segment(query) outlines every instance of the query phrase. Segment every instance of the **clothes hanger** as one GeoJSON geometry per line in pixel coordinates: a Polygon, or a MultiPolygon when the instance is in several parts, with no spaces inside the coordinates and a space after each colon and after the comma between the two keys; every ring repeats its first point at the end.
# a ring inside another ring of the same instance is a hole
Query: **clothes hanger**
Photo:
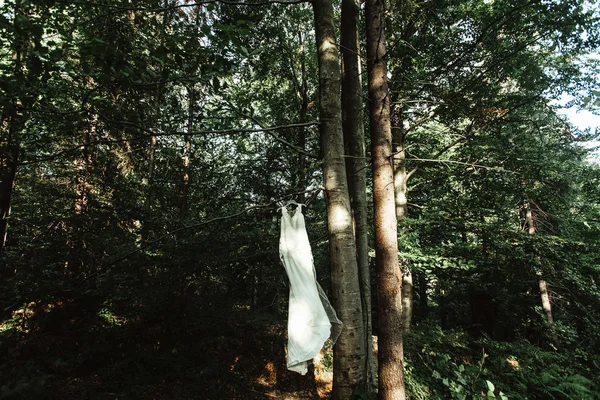
{"type": "Polygon", "coordinates": [[[281,207],[277,209],[280,210],[290,205],[295,205],[299,208],[301,209],[302,206],[305,206],[305,204],[296,202],[297,201],[291,200],[289,200],[281,207]]]}

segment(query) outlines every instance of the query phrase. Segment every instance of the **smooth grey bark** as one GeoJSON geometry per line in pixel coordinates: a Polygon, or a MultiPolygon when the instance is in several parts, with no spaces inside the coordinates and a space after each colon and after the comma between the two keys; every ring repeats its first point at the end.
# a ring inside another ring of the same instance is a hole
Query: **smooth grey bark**
{"type": "Polygon", "coordinates": [[[342,0],[341,19],[342,89],[342,105],[343,129],[346,152],[346,168],[353,215],[355,239],[362,301],[365,345],[366,351],[365,367],[366,373],[362,388],[368,393],[372,392],[376,384],[375,364],[373,354],[372,331],[371,298],[371,284],[369,264],[366,181],[366,156],[363,118],[364,120],[359,37],[358,33],[360,5],[356,0],[342,0]]]}
{"type": "Polygon", "coordinates": [[[363,318],[351,210],[344,158],[344,147],[342,127],[339,56],[337,48],[333,17],[333,8],[331,0],[314,0],[313,4],[316,41],[319,69],[319,110],[321,147],[323,159],[323,177],[327,206],[333,303],[338,315],[344,326],[334,348],[333,400],[347,400],[364,379],[365,374],[364,363],[366,352],[365,348],[363,318]]]}
{"type": "Polygon", "coordinates": [[[384,400],[402,400],[406,398],[404,383],[403,362],[402,311],[402,273],[399,266],[396,210],[395,202],[390,104],[388,92],[387,69],[384,26],[385,21],[384,0],[367,0],[365,4],[366,24],[369,108],[371,139],[371,153],[373,176],[374,226],[377,273],[379,334],[378,341],[379,399],[384,400]]]}

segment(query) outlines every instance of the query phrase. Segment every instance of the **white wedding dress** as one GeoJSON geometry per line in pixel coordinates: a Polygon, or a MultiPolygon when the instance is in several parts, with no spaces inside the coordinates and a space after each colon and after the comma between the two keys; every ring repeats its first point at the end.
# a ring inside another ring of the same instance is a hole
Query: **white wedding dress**
{"type": "Polygon", "coordinates": [[[306,230],[304,217],[300,205],[292,215],[288,214],[286,207],[282,207],[281,233],[279,250],[281,259],[290,282],[288,326],[287,368],[303,375],[307,372],[308,362],[318,354],[327,338],[331,335],[334,343],[342,329],[342,324],[317,281],[310,244],[306,230]]]}

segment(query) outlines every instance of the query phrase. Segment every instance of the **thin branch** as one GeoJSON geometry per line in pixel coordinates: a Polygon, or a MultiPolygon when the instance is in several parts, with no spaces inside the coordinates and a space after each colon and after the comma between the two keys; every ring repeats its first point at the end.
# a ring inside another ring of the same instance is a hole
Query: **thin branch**
{"type": "MultiPolygon", "coordinates": [[[[314,159],[319,159],[319,157],[281,138],[272,132],[274,130],[270,130],[263,128],[258,131],[263,131],[268,134],[272,137],[277,141],[293,149],[297,152],[314,159]]],[[[238,110],[234,105],[229,102],[229,104],[236,113],[240,116],[250,120],[260,127],[265,126],[262,122],[255,117],[244,113],[238,110]]],[[[296,124],[292,127],[301,127],[306,126],[319,125],[319,122],[311,122],[313,123],[300,124],[296,124]]]]}
{"type": "Polygon", "coordinates": [[[291,124],[268,127],[253,118],[250,118],[261,128],[237,128],[218,130],[204,130],[192,132],[181,132],[177,131],[157,133],[139,125],[128,121],[112,120],[99,113],[98,114],[101,118],[107,122],[133,127],[137,129],[152,133],[146,137],[155,136],[168,136],[188,134],[191,135],[218,134],[228,134],[251,133],[258,133],[263,132],[267,133],[278,130],[319,125],[319,122],[293,123],[291,124]]]}
{"type": "MultiPolygon", "coordinates": [[[[236,129],[214,130],[206,130],[194,132],[188,133],[192,135],[215,134],[227,134],[250,133],[258,133],[262,132],[270,134],[272,133],[270,132],[286,129],[319,125],[319,122],[308,122],[306,123],[295,123],[270,127],[263,127],[256,129],[248,129],[240,128],[236,129]]],[[[182,134],[181,132],[175,133],[156,134],[156,136],[169,136],[173,135],[182,134]]]]}
{"type": "Polygon", "coordinates": [[[413,174],[417,172],[418,168],[414,168],[408,172],[407,173],[405,179],[407,182],[408,180],[413,174]]]}
{"type": "Polygon", "coordinates": [[[451,160],[427,159],[417,158],[406,158],[406,160],[413,160],[417,161],[430,162],[445,163],[463,165],[470,166],[474,168],[479,168],[493,170],[500,172],[504,172],[509,173],[516,174],[517,172],[505,169],[502,167],[494,167],[488,166],[472,163],[463,162],[451,160]]]}
{"type": "MultiPolygon", "coordinates": [[[[39,158],[29,161],[19,162],[19,166],[39,163],[46,161],[50,161],[80,150],[87,147],[103,144],[119,143],[126,142],[137,141],[151,138],[153,136],[174,136],[186,134],[193,135],[216,134],[227,134],[258,133],[263,132],[272,136],[277,140],[300,151],[296,146],[278,137],[272,133],[274,131],[293,128],[313,126],[320,124],[317,122],[299,123],[254,129],[239,129],[209,130],[197,131],[188,133],[180,132],[162,132],[156,133],[149,129],[128,121],[118,121],[107,119],[101,115],[102,118],[107,122],[133,127],[146,132],[151,132],[147,135],[142,135],[131,138],[116,139],[98,140],[81,144],[59,152],[47,157],[39,158]]],[[[302,153],[313,158],[319,158],[307,152],[302,153]]]]}
{"type": "Polygon", "coordinates": [[[277,202],[273,201],[267,204],[251,206],[237,213],[225,216],[216,217],[196,224],[188,225],[175,229],[164,234],[153,240],[146,242],[141,246],[112,260],[111,262],[106,265],[108,268],[115,266],[119,262],[138,252],[171,236],[179,232],[190,229],[196,228],[216,222],[231,219],[242,215],[250,211],[257,209],[270,207],[277,202]]]}
{"type": "MultiPolygon", "coordinates": [[[[248,207],[236,213],[228,215],[213,218],[194,224],[188,225],[169,231],[155,239],[147,242],[140,246],[128,252],[113,259],[109,262],[99,267],[97,271],[83,278],[77,285],[70,289],[52,292],[51,294],[58,293],[62,293],[75,291],[80,287],[88,280],[106,269],[112,268],[120,262],[141,251],[179,232],[200,227],[206,225],[235,218],[245,214],[250,211],[260,209],[268,208],[278,204],[289,197],[291,195],[287,195],[281,198],[273,200],[265,204],[260,204],[248,207]]],[[[299,193],[317,193],[324,189],[320,187],[319,188],[307,190],[299,193]]]]}
{"type": "MultiPolygon", "coordinates": [[[[469,128],[469,133],[460,137],[459,139],[446,146],[435,154],[432,159],[405,158],[405,160],[420,160],[422,161],[429,160],[431,161],[439,159],[444,153],[453,147],[469,139],[472,123],[469,128]]],[[[419,167],[415,167],[407,173],[405,179],[408,180],[412,175],[418,171],[419,167]]],[[[405,151],[412,146],[409,145],[402,150],[405,151]]],[[[473,165],[472,163],[467,165],[473,165]]]]}

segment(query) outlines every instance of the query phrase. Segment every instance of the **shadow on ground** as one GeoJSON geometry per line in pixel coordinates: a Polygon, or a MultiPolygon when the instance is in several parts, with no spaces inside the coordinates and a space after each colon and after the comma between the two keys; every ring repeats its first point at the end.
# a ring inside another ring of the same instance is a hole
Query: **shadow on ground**
{"type": "MultiPolygon", "coordinates": [[[[9,317],[0,323],[0,398],[5,399],[263,399],[318,399],[327,397],[327,383],[315,378],[312,369],[304,377],[285,369],[285,317],[237,307],[214,306],[163,314],[156,312],[152,318],[140,313],[119,314],[118,307],[109,308],[99,299],[91,296],[47,302],[30,302],[27,306],[11,311],[9,317]]],[[[136,308],[130,305],[122,309],[136,308]]]]}

